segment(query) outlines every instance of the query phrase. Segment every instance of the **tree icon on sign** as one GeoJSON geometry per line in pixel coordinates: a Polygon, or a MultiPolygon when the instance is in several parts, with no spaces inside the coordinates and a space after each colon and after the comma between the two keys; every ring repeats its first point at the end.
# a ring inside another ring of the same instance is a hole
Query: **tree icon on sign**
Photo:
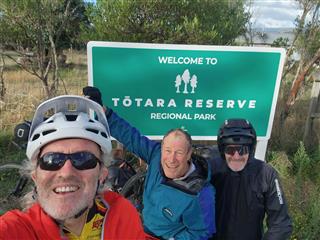
{"type": "Polygon", "coordinates": [[[177,88],[176,93],[180,93],[180,88],[182,80],[180,75],[179,74],[176,76],[175,87],[177,88]]]}
{"type": "Polygon", "coordinates": [[[193,75],[190,81],[190,86],[191,84],[192,89],[191,93],[194,93],[194,90],[197,86],[197,81],[198,83],[197,78],[197,76],[195,75],[193,75]]]}
{"type": "Polygon", "coordinates": [[[188,93],[187,86],[189,84],[190,80],[190,73],[188,69],[186,69],[182,75],[182,79],[184,83],[185,84],[183,93],[186,94],[188,93]]]}

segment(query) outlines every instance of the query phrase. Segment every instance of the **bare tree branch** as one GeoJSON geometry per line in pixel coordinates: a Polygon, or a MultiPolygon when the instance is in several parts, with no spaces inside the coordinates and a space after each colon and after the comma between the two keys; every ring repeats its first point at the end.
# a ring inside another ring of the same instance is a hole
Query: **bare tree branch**
{"type": "Polygon", "coordinates": [[[305,65],[302,69],[302,70],[298,72],[298,76],[295,79],[292,85],[290,92],[289,97],[286,103],[286,108],[285,110],[287,114],[289,111],[290,106],[292,106],[295,102],[296,97],[299,90],[306,76],[309,72],[313,65],[314,64],[318,61],[320,60],[320,48],[319,48],[313,58],[308,62],[305,65]]]}

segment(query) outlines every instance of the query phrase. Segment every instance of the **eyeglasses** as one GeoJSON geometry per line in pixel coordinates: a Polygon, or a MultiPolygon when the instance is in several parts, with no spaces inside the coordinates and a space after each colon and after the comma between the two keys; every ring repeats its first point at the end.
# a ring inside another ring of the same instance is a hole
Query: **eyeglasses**
{"type": "Polygon", "coordinates": [[[52,171],[56,171],[62,168],[67,160],[71,160],[72,166],[79,170],[85,170],[92,169],[96,167],[97,163],[100,163],[100,160],[93,154],[92,153],[83,151],[84,152],[79,152],[68,154],[57,152],[50,152],[45,154],[40,158],[39,159],[37,165],[39,165],[42,170],[52,171]]]}
{"type": "Polygon", "coordinates": [[[240,145],[236,146],[227,146],[224,148],[224,152],[229,155],[234,155],[236,151],[242,156],[243,155],[249,153],[249,146],[245,145],[240,145]]]}

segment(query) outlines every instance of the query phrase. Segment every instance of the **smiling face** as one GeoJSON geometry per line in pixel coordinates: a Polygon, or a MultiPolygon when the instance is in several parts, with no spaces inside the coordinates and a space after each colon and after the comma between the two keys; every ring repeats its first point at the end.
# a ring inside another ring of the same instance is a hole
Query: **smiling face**
{"type": "Polygon", "coordinates": [[[232,171],[237,172],[243,170],[246,165],[249,158],[249,149],[247,146],[235,145],[228,145],[225,149],[225,156],[226,162],[228,166],[232,171]],[[230,151],[226,151],[227,148],[233,149],[230,151]],[[242,147],[242,151],[238,149],[242,147]]]}
{"type": "Polygon", "coordinates": [[[173,179],[181,177],[185,175],[189,168],[189,161],[191,157],[191,147],[186,138],[181,132],[172,132],[163,139],[161,153],[161,162],[164,173],[166,177],[173,179]]]}
{"type": "MultiPolygon", "coordinates": [[[[93,205],[93,201],[95,197],[99,180],[102,181],[105,176],[106,169],[99,164],[97,164],[95,168],[86,170],[78,170],[72,166],[71,160],[67,160],[61,169],[53,171],[42,170],[38,165],[32,175],[34,181],[37,188],[37,194],[38,200],[41,206],[49,215],[58,220],[65,220],[73,217],[82,210],[93,205]]],[[[72,153],[85,151],[94,154],[97,158],[101,159],[101,152],[99,146],[95,143],[91,141],[83,139],[65,139],[52,142],[43,147],[40,157],[49,152],[72,153]]]]}

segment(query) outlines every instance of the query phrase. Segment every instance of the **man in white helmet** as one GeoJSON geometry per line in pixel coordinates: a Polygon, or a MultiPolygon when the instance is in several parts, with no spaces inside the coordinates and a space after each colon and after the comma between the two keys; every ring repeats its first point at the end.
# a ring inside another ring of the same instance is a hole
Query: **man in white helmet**
{"type": "Polygon", "coordinates": [[[108,125],[102,107],[98,104],[86,98],[77,96],[60,96],[42,103],[38,108],[34,116],[30,130],[27,148],[28,159],[26,164],[30,177],[34,180],[35,187],[33,191],[25,197],[25,211],[13,210],[0,217],[0,239],[145,239],[149,237],[144,233],[138,212],[129,201],[115,193],[103,190],[102,186],[108,172],[106,167],[111,159],[111,143],[108,125]]]}

